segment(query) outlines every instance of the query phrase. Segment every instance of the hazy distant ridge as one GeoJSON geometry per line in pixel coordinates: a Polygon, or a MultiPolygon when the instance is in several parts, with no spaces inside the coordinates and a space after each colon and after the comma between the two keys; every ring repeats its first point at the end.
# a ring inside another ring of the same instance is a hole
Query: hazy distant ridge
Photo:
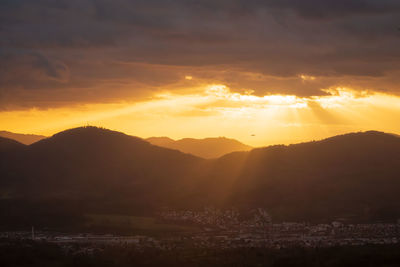
{"type": "Polygon", "coordinates": [[[229,153],[237,151],[247,151],[252,149],[252,147],[244,144],[236,140],[223,137],[198,139],[190,138],[186,138],[178,140],[174,140],[170,138],[166,137],[153,137],[145,139],[149,142],[155,145],[179,150],[185,153],[189,153],[200,157],[207,158],[217,158],[229,153]]]}
{"type": "MultiPolygon", "coordinates": [[[[182,152],[192,154],[204,158],[217,158],[229,153],[236,151],[247,151],[252,149],[252,147],[244,144],[236,140],[223,137],[198,139],[191,138],[187,138],[176,140],[166,137],[151,137],[146,139],[149,143],[159,146],[178,150],[182,152]]],[[[30,134],[22,134],[5,131],[0,131],[0,137],[3,137],[15,140],[23,144],[29,145],[48,137],[45,136],[30,134]]]]}
{"type": "Polygon", "coordinates": [[[24,144],[29,145],[42,139],[46,138],[46,136],[30,134],[23,134],[15,133],[7,131],[0,131],[0,137],[3,137],[15,140],[19,142],[24,144]]]}

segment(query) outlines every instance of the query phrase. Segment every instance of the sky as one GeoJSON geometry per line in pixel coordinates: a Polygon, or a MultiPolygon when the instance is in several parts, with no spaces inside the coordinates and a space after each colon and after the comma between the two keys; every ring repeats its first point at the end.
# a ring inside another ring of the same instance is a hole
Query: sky
{"type": "Polygon", "coordinates": [[[89,124],[117,130],[140,137],[167,136],[172,138],[224,136],[234,138],[254,146],[315,140],[338,134],[357,131],[376,130],[400,134],[400,1],[394,0],[177,0],[0,0],[0,130],[49,135],[65,129],[89,124]]]}

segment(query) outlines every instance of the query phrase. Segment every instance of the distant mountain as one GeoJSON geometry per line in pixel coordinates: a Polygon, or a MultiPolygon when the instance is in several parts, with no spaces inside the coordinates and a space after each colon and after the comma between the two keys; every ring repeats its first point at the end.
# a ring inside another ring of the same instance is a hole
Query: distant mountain
{"type": "Polygon", "coordinates": [[[0,137],[3,137],[15,140],[23,144],[29,145],[42,139],[46,138],[46,136],[29,134],[22,134],[14,133],[6,131],[0,131],[0,137]]]}
{"type": "Polygon", "coordinates": [[[341,218],[353,221],[392,221],[400,217],[400,137],[375,131],[348,134],[317,141],[286,146],[281,145],[255,149],[248,152],[235,152],[216,159],[207,160],[177,151],[153,145],[139,138],[108,130],[92,127],[83,127],[65,131],[27,146],[6,138],[0,138],[0,216],[5,219],[0,222],[0,226],[24,224],[46,225],[55,221],[61,225],[80,222],[82,215],[87,213],[152,214],[166,207],[176,209],[194,209],[209,205],[220,207],[235,207],[242,210],[249,210],[259,207],[265,208],[275,221],[306,221],[325,222],[341,218]]]}
{"type": "Polygon", "coordinates": [[[252,149],[252,147],[244,144],[236,140],[223,137],[215,138],[196,139],[192,138],[186,138],[178,140],[174,140],[170,138],[166,137],[152,137],[145,140],[155,145],[173,149],[176,149],[185,153],[189,153],[203,158],[217,158],[229,153],[236,151],[247,151],[252,149]]]}

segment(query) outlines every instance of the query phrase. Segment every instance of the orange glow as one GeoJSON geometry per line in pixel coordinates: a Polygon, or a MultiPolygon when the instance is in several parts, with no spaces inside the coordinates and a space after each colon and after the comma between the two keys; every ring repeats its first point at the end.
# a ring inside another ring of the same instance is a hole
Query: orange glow
{"type": "Polygon", "coordinates": [[[87,124],[109,128],[142,137],[157,136],[168,136],[172,138],[223,136],[234,138],[254,146],[260,146],[279,143],[290,143],[318,139],[337,134],[363,130],[378,130],[396,133],[400,133],[400,127],[398,120],[400,113],[400,97],[377,93],[357,92],[347,88],[334,88],[327,90],[330,95],[324,96],[304,98],[291,95],[273,95],[257,96],[248,91],[243,93],[233,92],[225,85],[218,84],[188,90],[189,93],[174,94],[166,92],[155,95],[152,100],[145,102],[124,102],[109,104],[91,104],[42,110],[35,109],[0,112],[0,124],[2,129],[22,133],[28,133],[49,135],[65,129],[87,124]]]}
{"type": "Polygon", "coordinates": [[[298,76],[304,81],[312,81],[316,80],[316,77],[307,75],[302,75],[304,74],[298,76]]]}

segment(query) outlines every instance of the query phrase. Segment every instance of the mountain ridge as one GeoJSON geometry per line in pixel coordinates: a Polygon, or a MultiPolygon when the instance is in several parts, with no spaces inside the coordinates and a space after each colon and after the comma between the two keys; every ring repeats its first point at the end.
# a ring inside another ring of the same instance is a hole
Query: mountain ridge
{"type": "Polygon", "coordinates": [[[45,138],[47,137],[42,135],[29,134],[25,134],[15,133],[8,131],[0,131],[0,137],[3,137],[15,140],[26,145],[29,145],[38,141],[45,138]]]}
{"type": "MultiPolygon", "coordinates": [[[[28,212],[25,208],[39,205],[41,210],[48,210],[51,218],[55,211],[66,216],[70,214],[103,213],[132,214],[153,214],[164,207],[176,209],[195,209],[211,205],[219,207],[234,207],[245,210],[261,207],[266,209],[276,221],[298,220],[315,221],[328,221],[337,218],[346,218],[358,221],[394,220],[400,217],[400,162],[400,138],[395,135],[373,131],[346,134],[317,141],[288,145],[279,145],[257,148],[247,152],[234,152],[215,159],[204,159],[178,151],[153,145],[140,138],[109,130],[92,127],[81,127],[64,131],[53,136],[27,146],[11,141],[11,148],[0,152],[0,196],[8,196],[0,199],[0,213],[28,212]]],[[[0,139],[0,149],[2,140],[9,144],[9,139],[0,139]]]]}
{"type": "Polygon", "coordinates": [[[217,158],[229,153],[236,151],[248,151],[254,148],[245,144],[244,144],[237,140],[224,137],[210,137],[201,139],[191,138],[185,138],[177,140],[172,139],[168,137],[152,137],[145,139],[155,145],[161,146],[169,148],[176,149],[186,153],[190,153],[197,156],[208,159],[217,158]]]}

